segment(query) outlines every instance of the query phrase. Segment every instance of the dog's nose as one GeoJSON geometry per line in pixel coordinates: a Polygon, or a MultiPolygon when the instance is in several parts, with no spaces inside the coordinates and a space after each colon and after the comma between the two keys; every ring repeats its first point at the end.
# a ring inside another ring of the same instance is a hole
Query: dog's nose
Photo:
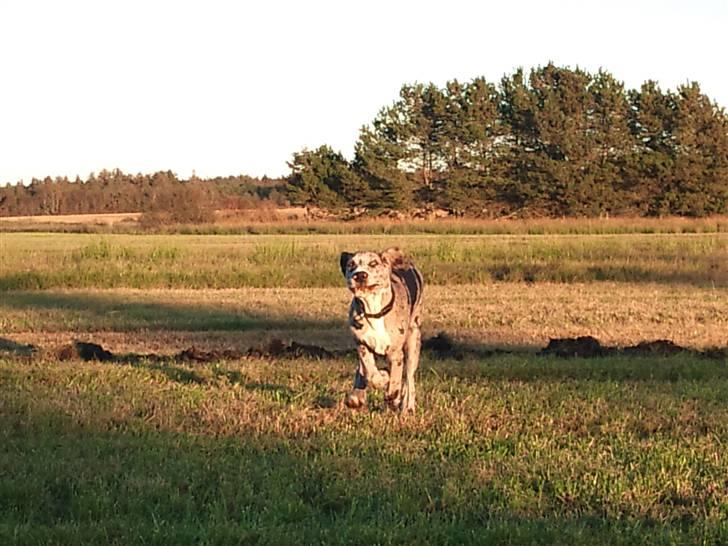
{"type": "Polygon", "coordinates": [[[365,282],[367,280],[368,276],[367,272],[363,271],[360,271],[353,274],[353,277],[356,282],[361,283],[365,282]]]}

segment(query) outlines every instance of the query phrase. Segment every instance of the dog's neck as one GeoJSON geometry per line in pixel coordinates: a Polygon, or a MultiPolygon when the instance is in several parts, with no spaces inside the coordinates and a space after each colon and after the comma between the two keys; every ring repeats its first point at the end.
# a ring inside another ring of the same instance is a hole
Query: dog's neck
{"type": "Polygon", "coordinates": [[[363,307],[362,311],[368,315],[375,315],[381,313],[392,302],[393,296],[393,291],[391,285],[389,282],[386,286],[378,287],[374,290],[356,291],[354,293],[355,298],[362,302],[359,304],[363,307]]]}

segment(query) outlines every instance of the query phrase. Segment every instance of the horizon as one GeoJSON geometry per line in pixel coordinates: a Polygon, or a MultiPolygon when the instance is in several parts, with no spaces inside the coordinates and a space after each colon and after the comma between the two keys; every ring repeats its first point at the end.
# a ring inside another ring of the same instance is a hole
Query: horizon
{"type": "Polygon", "coordinates": [[[522,66],[526,71],[548,63],[595,72],[603,68],[632,90],[653,79],[666,91],[695,80],[704,94],[724,109],[728,104],[728,76],[717,69],[723,29],[728,25],[728,2],[702,0],[685,7],[676,1],[615,2],[606,7],[596,2],[519,2],[503,6],[455,1],[445,11],[435,2],[369,3],[365,9],[323,1],[307,5],[280,1],[260,6],[240,6],[221,2],[187,3],[133,1],[112,6],[77,0],[61,4],[37,0],[0,5],[0,46],[14,54],[2,61],[7,83],[0,91],[0,186],[50,177],[87,178],[90,173],[116,169],[132,174],[172,170],[180,179],[237,176],[284,178],[292,153],[326,144],[351,159],[360,128],[372,121],[380,108],[393,104],[403,84],[422,82],[442,86],[449,80],[468,81],[481,76],[494,83],[522,66]]]}

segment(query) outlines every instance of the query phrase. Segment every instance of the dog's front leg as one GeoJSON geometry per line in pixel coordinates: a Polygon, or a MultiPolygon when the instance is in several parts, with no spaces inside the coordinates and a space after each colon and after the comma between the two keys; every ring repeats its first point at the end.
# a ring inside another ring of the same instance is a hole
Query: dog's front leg
{"type": "Polygon", "coordinates": [[[363,407],[366,403],[366,388],[370,384],[375,388],[384,388],[389,380],[388,374],[377,369],[374,355],[365,345],[359,345],[358,350],[358,365],[355,377],[354,388],[351,393],[347,396],[346,405],[351,408],[356,409],[363,407]]]}
{"type": "Polygon", "coordinates": [[[359,368],[359,372],[361,372],[367,384],[377,389],[381,389],[385,388],[389,380],[389,374],[385,371],[381,371],[376,367],[375,354],[366,346],[362,344],[358,346],[359,368]]]}
{"type": "Polygon", "coordinates": [[[361,362],[358,362],[354,383],[354,387],[351,393],[347,397],[345,402],[348,407],[354,409],[358,409],[364,407],[366,404],[366,395],[367,381],[364,375],[361,362]]]}

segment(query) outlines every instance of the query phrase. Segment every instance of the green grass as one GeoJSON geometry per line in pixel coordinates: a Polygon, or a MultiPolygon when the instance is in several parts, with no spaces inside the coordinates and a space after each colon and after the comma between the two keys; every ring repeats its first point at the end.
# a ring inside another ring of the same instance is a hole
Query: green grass
{"type": "Polygon", "coordinates": [[[337,403],[350,385],[353,361],[240,361],[201,366],[146,364],[130,365],[0,359],[0,469],[0,541],[4,544],[398,544],[724,544],[728,539],[728,462],[728,363],[694,358],[563,360],[514,355],[475,361],[424,361],[420,378],[420,411],[405,421],[382,409],[381,394],[374,395],[370,412],[352,414],[337,403]]]}
{"type": "Polygon", "coordinates": [[[622,345],[665,337],[690,347],[725,346],[728,315],[728,235],[717,232],[667,235],[263,235],[249,236],[48,234],[0,233],[0,544],[485,544],[722,545],[728,541],[728,362],[684,354],[669,358],[556,359],[536,356],[533,351],[552,336],[592,335],[609,344],[622,345]],[[274,336],[338,348],[352,342],[344,324],[348,298],[338,268],[339,251],[394,246],[411,252],[427,278],[425,334],[443,330],[480,349],[508,346],[513,353],[453,362],[425,353],[418,379],[418,412],[404,420],[383,409],[382,393],[372,392],[369,412],[350,412],[340,403],[353,381],[354,359],[306,360],[247,359],[192,365],[161,359],[106,364],[56,360],[53,349],[73,338],[99,342],[115,353],[174,353],[194,343],[204,350],[248,347],[274,336]]]}
{"type": "Polygon", "coordinates": [[[173,235],[5,234],[0,235],[3,257],[0,267],[0,291],[57,288],[120,287],[153,288],[317,287],[338,286],[341,282],[337,256],[344,250],[379,249],[397,245],[413,256],[429,283],[441,285],[498,281],[557,282],[588,282],[599,281],[689,283],[704,286],[728,286],[728,235],[722,233],[670,235],[592,235],[588,236],[542,235],[458,236],[409,235],[397,236],[315,235],[215,236],[173,235]]]}

